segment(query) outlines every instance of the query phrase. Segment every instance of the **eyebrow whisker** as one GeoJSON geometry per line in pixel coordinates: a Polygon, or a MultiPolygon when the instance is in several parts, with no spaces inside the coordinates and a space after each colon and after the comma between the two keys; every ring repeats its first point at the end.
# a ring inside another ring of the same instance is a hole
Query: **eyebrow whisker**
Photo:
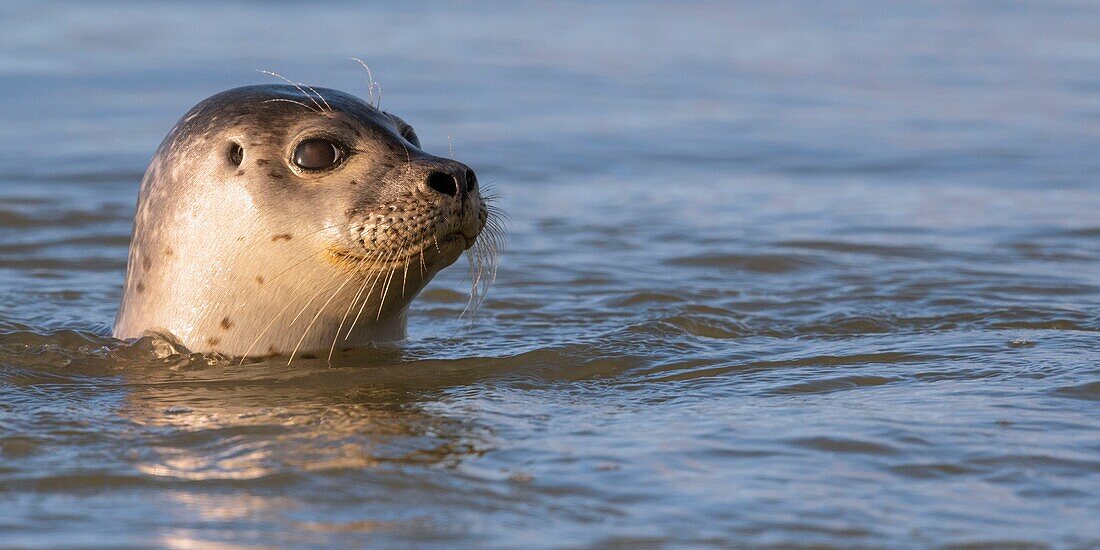
{"type": "Polygon", "coordinates": [[[313,112],[318,112],[315,108],[298,101],[289,99],[279,98],[274,99],[266,100],[265,99],[264,103],[275,102],[286,102],[293,103],[306,108],[313,112]]]}
{"type": "Polygon", "coordinates": [[[272,71],[264,69],[256,69],[257,71],[283,80],[293,86],[310,100],[317,108],[319,110],[323,112],[324,110],[320,103],[317,102],[316,99],[302,88],[302,86],[294,82],[282,75],[272,71]]]}

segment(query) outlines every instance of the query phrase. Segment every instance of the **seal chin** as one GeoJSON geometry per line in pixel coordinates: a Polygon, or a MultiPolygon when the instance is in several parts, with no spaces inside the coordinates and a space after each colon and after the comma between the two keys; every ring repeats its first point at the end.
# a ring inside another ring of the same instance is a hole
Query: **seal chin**
{"type": "Polygon", "coordinates": [[[471,247],[476,239],[476,235],[472,238],[468,238],[460,232],[456,232],[439,240],[438,250],[434,250],[436,257],[435,261],[441,263],[440,268],[448,266],[456,261],[460,257],[463,252],[471,247]]]}

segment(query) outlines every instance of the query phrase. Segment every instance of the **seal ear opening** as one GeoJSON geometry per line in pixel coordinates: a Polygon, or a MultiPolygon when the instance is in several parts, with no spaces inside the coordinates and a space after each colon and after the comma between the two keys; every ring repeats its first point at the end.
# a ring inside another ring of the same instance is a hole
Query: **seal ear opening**
{"type": "Polygon", "coordinates": [[[243,162],[244,151],[241,145],[235,142],[231,142],[227,154],[228,159],[231,164],[238,166],[243,162]]]}

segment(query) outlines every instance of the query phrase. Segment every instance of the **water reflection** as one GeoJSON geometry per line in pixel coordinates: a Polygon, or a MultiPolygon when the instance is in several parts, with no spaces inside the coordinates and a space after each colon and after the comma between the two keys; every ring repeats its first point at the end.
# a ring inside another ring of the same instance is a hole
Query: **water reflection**
{"type": "Polygon", "coordinates": [[[336,367],[317,360],[299,360],[288,366],[283,358],[240,363],[194,355],[169,355],[160,360],[171,365],[167,369],[152,367],[131,369],[124,374],[127,395],[118,413],[144,430],[147,444],[136,449],[135,467],[144,474],[161,478],[193,480],[256,479],[299,472],[335,472],[378,467],[383,464],[404,465],[453,464],[485,447],[484,435],[469,423],[433,413],[424,406],[440,393],[438,388],[416,388],[390,378],[392,366],[401,362],[403,353],[395,349],[369,350],[338,358],[336,367]],[[379,367],[354,367],[347,364],[373,364],[379,367]]]}
{"type": "Polygon", "coordinates": [[[0,402],[0,452],[7,461],[0,471],[6,490],[68,491],[125,488],[141,497],[129,506],[119,503],[119,510],[147,510],[158,515],[155,545],[180,548],[233,542],[235,525],[245,521],[295,527],[301,531],[283,542],[308,543],[307,533],[349,534],[395,529],[417,518],[385,519],[384,509],[401,499],[402,490],[424,499],[433,485],[405,484],[404,478],[424,469],[450,469],[490,448],[489,432],[472,422],[431,410],[444,388],[423,382],[431,377],[398,378],[407,353],[397,349],[366,350],[338,357],[336,367],[319,360],[300,360],[288,366],[284,358],[241,362],[176,351],[153,336],[128,344],[86,333],[69,331],[35,336],[18,331],[0,335],[0,402]],[[310,507],[304,496],[313,494],[340,511],[328,515],[310,507]],[[285,490],[299,493],[295,498],[280,496],[285,490]],[[378,508],[361,506],[364,501],[378,502],[378,508]],[[198,522],[206,525],[201,529],[185,528],[198,522]]]}

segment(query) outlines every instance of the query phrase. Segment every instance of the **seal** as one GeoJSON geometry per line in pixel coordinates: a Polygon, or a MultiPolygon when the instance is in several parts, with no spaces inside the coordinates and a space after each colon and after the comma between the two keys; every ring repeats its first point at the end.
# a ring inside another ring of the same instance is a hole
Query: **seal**
{"type": "Polygon", "coordinates": [[[249,86],[223,91],[199,103],[183,116],[156,151],[141,183],[123,293],[112,334],[124,340],[154,333],[169,336],[191,350],[243,357],[324,352],[405,338],[408,305],[433,276],[468,250],[474,274],[472,300],[494,267],[501,234],[494,208],[483,195],[474,171],[462,163],[423,152],[415,130],[402,119],[352,95],[332,89],[282,84],[249,86]]]}

